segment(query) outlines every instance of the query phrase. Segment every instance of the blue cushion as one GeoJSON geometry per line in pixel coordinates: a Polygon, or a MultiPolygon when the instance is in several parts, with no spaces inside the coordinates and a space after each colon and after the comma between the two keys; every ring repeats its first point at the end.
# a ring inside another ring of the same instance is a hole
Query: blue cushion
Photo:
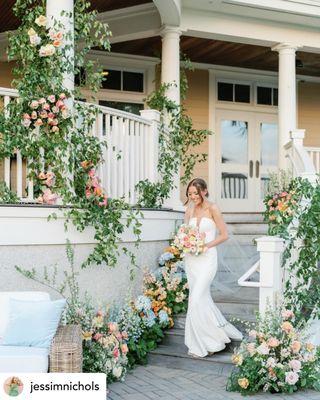
{"type": "Polygon", "coordinates": [[[3,338],[2,345],[19,346],[27,346],[43,348],[49,348],[56,331],[64,308],[66,303],[65,299],[53,301],[31,301],[17,300],[11,298],[9,301],[9,322],[3,338]]]}

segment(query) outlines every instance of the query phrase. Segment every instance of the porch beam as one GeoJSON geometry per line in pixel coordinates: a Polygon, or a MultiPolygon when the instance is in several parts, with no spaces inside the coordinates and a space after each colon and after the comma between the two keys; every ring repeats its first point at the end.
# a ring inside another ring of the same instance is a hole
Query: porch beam
{"type": "MultiPolygon", "coordinates": [[[[162,40],[162,53],[161,76],[161,83],[172,85],[167,89],[166,96],[180,106],[180,36],[182,32],[178,27],[172,26],[164,26],[161,32],[162,40]]],[[[179,173],[174,176],[174,188],[171,192],[170,197],[165,201],[164,206],[178,210],[182,210],[183,208],[180,199],[180,175],[179,173]]]]}
{"type": "Polygon", "coordinates": [[[181,0],[153,0],[154,5],[155,4],[159,11],[161,18],[162,24],[165,25],[179,26],[180,24],[181,12],[181,0]]]}
{"type": "Polygon", "coordinates": [[[279,63],[278,86],[279,93],[278,96],[278,118],[279,140],[279,167],[285,169],[287,165],[286,157],[285,156],[286,152],[284,147],[286,143],[288,143],[290,139],[290,132],[296,129],[297,121],[297,102],[296,79],[296,51],[299,47],[299,46],[286,43],[281,43],[272,48],[273,51],[277,51],[279,55],[279,63]]]}

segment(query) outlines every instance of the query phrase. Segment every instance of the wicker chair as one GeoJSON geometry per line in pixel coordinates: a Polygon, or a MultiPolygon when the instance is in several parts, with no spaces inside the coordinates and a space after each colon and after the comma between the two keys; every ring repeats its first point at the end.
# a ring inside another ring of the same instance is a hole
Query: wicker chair
{"type": "Polygon", "coordinates": [[[82,372],[82,334],[80,326],[76,325],[67,325],[65,326],[59,326],[59,327],[51,345],[49,357],[49,372],[71,373],[82,372]]]}

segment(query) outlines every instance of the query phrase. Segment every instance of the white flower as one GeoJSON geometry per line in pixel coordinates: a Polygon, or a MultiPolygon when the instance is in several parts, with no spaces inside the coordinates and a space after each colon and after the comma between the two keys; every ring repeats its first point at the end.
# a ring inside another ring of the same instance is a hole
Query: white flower
{"type": "Polygon", "coordinates": [[[284,358],[289,356],[290,354],[290,350],[289,350],[285,348],[284,347],[281,351],[281,357],[284,358]]]}
{"type": "Polygon", "coordinates": [[[24,119],[22,122],[22,124],[23,126],[28,128],[29,127],[31,123],[30,119],[24,119]]]}
{"type": "Polygon", "coordinates": [[[264,342],[259,346],[257,348],[257,352],[262,355],[266,355],[269,354],[270,350],[266,342],[264,342]]]}
{"type": "Polygon", "coordinates": [[[32,46],[36,46],[40,44],[41,42],[41,38],[37,35],[31,35],[30,37],[29,35],[30,42],[32,46]]]}
{"type": "Polygon", "coordinates": [[[299,376],[296,372],[292,372],[292,371],[290,372],[286,372],[285,375],[285,381],[290,385],[294,385],[298,382],[299,378],[299,376]]]}
{"type": "Polygon", "coordinates": [[[110,371],[112,367],[112,360],[110,359],[108,359],[105,364],[105,367],[107,371],[110,371]]]}
{"type": "Polygon", "coordinates": [[[39,51],[39,55],[42,57],[50,56],[54,54],[55,52],[56,51],[54,46],[50,44],[48,44],[46,45],[41,47],[39,51]]]}
{"type": "Polygon", "coordinates": [[[289,363],[290,368],[295,372],[299,372],[301,369],[301,362],[298,360],[294,360],[296,359],[292,360],[289,363]]]}
{"type": "Polygon", "coordinates": [[[36,31],[32,28],[30,28],[27,33],[28,33],[29,36],[33,36],[37,35],[36,31]]]}
{"type": "Polygon", "coordinates": [[[112,371],[113,376],[118,379],[121,377],[123,370],[122,366],[118,366],[120,367],[114,367],[112,371]]]}
{"type": "Polygon", "coordinates": [[[37,19],[36,17],[35,23],[39,26],[45,26],[47,22],[47,18],[44,16],[43,15],[39,16],[37,19]]]}
{"type": "Polygon", "coordinates": [[[267,360],[266,365],[268,367],[274,368],[276,365],[276,361],[273,357],[269,357],[267,360]]]}

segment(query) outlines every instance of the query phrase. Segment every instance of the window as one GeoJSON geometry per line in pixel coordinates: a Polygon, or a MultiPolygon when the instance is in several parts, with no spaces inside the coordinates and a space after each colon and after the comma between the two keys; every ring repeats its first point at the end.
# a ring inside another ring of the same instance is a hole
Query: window
{"type": "Polygon", "coordinates": [[[278,104],[278,89],[275,88],[258,86],[257,89],[257,104],[264,105],[270,105],[277,106],[278,104]]]}
{"type": "Polygon", "coordinates": [[[109,101],[101,100],[100,99],[99,104],[100,105],[124,111],[135,114],[140,115],[139,111],[144,109],[144,105],[141,103],[133,103],[125,102],[109,101]]]}
{"type": "Polygon", "coordinates": [[[108,69],[103,71],[104,79],[102,83],[102,88],[112,90],[127,91],[143,93],[144,91],[144,74],[140,72],[125,71],[108,69]]]}
{"type": "Polygon", "coordinates": [[[244,103],[250,103],[250,85],[242,84],[238,84],[223,82],[218,82],[218,100],[223,101],[235,102],[244,103]]]}
{"type": "Polygon", "coordinates": [[[75,86],[81,87],[85,86],[86,82],[86,78],[85,69],[82,67],[80,67],[80,69],[78,73],[75,76],[74,80],[75,86]]]}

